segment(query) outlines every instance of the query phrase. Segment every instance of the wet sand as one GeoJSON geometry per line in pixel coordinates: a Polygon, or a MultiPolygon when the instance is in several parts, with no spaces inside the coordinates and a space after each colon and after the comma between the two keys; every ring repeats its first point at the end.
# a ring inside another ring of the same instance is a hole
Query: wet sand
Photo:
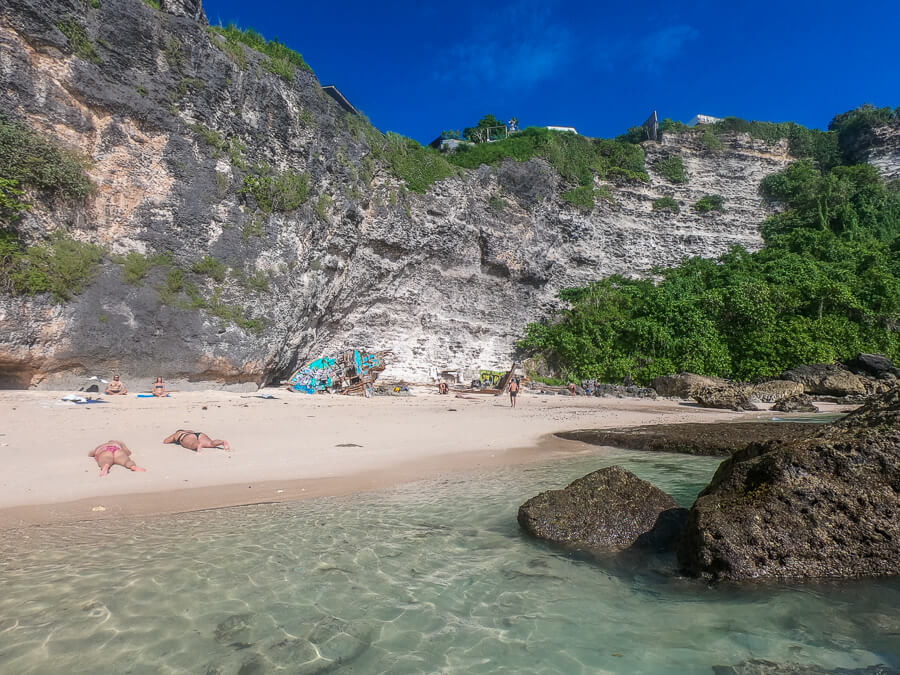
{"type": "Polygon", "coordinates": [[[145,516],[243,504],[282,501],[371,490],[459,471],[543,460],[560,455],[599,450],[586,444],[554,438],[553,433],[578,429],[624,427],[650,424],[723,421],[772,417],[767,413],[743,413],[703,409],[678,401],[545,396],[523,393],[515,410],[509,408],[509,398],[478,394],[464,399],[419,388],[413,396],[362,398],[294,394],[285,390],[267,390],[279,398],[271,400],[220,391],[182,392],[160,400],[102,396],[106,403],[82,406],[59,401],[66,392],[0,391],[0,529],[128,515],[145,516]],[[96,462],[86,454],[108,438],[125,441],[147,473],[134,473],[117,465],[102,479],[96,462]],[[230,442],[233,450],[207,449],[199,454],[174,445],[164,445],[161,440],[178,428],[198,430],[230,442]]]}

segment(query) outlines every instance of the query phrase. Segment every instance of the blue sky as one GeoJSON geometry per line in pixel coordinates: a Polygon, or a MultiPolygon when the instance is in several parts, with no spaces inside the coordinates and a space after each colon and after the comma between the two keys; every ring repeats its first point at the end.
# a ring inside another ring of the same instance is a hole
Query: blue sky
{"type": "Polygon", "coordinates": [[[900,107],[900,58],[897,51],[900,4],[897,0],[741,2],[564,2],[521,0],[494,3],[364,2],[281,2],[274,0],[203,0],[210,22],[252,27],[302,53],[323,84],[334,84],[379,127],[428,142],[444,130],[472,126],[488,112],[502,119],[517,116],[521,125],[569,125],[586,135],[612,137],[643,121],[655,109],[663,117],[686,121],[697,113],[774,121],[793,121],[824,129],[833,116],[865,102],[900,107]]]}

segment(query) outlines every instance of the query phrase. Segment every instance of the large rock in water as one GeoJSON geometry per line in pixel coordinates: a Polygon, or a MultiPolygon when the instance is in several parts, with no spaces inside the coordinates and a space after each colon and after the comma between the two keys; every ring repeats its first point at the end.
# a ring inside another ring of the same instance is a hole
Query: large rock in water
{"type": "Polygon", "coordinates": [[[530,499],[518,508],[518,522],[524,530],[536,537],[554,542],[599,551],[618,551],[626,549],[637,543],[658,548],[665,548],[673,543],[680,532],[686,511],[680,508],[672,497],[621,467],[612,466],[584,476],[563,489],[544,492],[530,499]]]}
{"type": "Polygon", "coordinates": [[[900,388],[895,388],[809,438],[751,445],[726,460],[693,505],[678,551],[679,563],[687,573],[717,579],[889,576],[900,573],[900,388]]]}

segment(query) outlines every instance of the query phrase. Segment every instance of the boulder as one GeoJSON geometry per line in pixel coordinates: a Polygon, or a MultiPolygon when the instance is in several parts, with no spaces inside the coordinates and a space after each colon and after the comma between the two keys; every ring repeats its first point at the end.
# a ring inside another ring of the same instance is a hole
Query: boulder
{"type": "Polygon", "coordinates": [[[743,386],[731,384],[726,384],[718,386],[703,388],[691,395],[697,403],[704,407],[711,408],[726,409],[738,411],[745,410],[758,410],[757,406],[750,400],[749,389],[743,386]]]}
{"type": "Polygon", "coordinates": [[[652,386],[659,396],[685,398],[691,398],[694,392],[705,387],[720,386],[726,384],[726,380],[716,377],[703,376],[685,372],[676,374],[661,376],[654,379],[652,386]]]}
{"type": "Polygon", "coordinates": [[[652,545],[659,548],[674,544],[680,532],[686,510],[679,509],[674,499],[664,492],[621,467],[613,466],[589,474],[575,481],[563,489],[544,492],[528,500],[518,509],[518,522],[524,530],[535,537],[553,542],[596,551],[621,551],[637,543],[652,545]]]}
{"type": "Polygon", "coordinates": [[[813,413],[820,411],[813,403],[813,399],[809,396],[804,394],[799,394],[779,400],[771,409],[775,411],[787,413],[813,413]]]}
{"type": "Polygon", "coordinates": [[[679,565],[689,574],[714,579],[851,577],[900,574],[900,386],[872,400],[840,421],[826,426],[810,437],[750,445],[722,463],[709,485],[695,501],[678,548],[679,565]]]}
{"type": "Polygon", "coordinates": [[[800,366],[786,371],[781,375],[781,379],[794,381],[803,385],[804,393],[814,395],[827,395],[840,397],[849,396],[865,396],[867,393],[866,382],[856,374],[837,364],[817,364],[800,366]]]}
{"type": "Polygon", "coordinates": [[[893,363],[891,359],[883,355],[877,354],[867,354],[861,353],[852,360],[847,363],[848,370],[856,374],[876,378],[881,378],[886,374],[891,375],[895,378],[900,375],[900,370],[893,363]]]}
{"type": "Polygon", "coordinates": [[[802,384],[798,382],[789,380],[771,380],[751,386],[750,395],[766,403],[774,403],[786,398],[804,393],[804,389],[802,384]]]}

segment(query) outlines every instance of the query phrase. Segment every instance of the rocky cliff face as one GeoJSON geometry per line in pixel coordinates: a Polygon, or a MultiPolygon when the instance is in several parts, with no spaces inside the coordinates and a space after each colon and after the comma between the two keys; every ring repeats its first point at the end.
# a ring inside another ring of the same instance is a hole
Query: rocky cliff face
{"type": "Polygon", "coordinates": [[[280,379],[306,359],[349,346],[395,351],[387,376],[424,380],[430,367],[506,367],[525,323],[548,315],[559,289],[615,273],[638,276],[691,255],[716,256],[737,243],[753,250],[761,244],[757,227],[768,211],[756,192],[761,179],[792,161],[784,145],[768,146],[743,135],[725,139],[725,148],[711,152],[691,132],[646,145],[648,168],[658,156],[680,154],[690,177],[685,185],[673,185],[650,169],[650,183],[610,185],[612,197],[586,214],[559,198],[568,187],[545,161],[507,162],[442,180],[422,195],[408,191],[371,152],[363,122],[342,111],[310,72],[297,68],[291,82],[268,70],[265,56],[244,47],[236,50],[208,28],[199,0],[163,0],[161,12],[138,0],[102,0],[99,8],[83,0],[6,0],[0,9],[0,112],[85,154],[96,192],[82,204],[40,202],[18,225],[25,236],[36,237],[61,229],[103,246],[112,254],[167,255],[136,285],[123,282],[123,265],[108,259],[85,291],[66,304],[54,304],[49,298],[0,296],[0,385],[56,387],[86,373],[122,372],[123,379],[159,373],[171,379],[253,385],[280,379]],[[242,189],[249,174],[278,176],[289,170],[308,176],[308,199],[290,213],[267,213],[242,189]],[[208,255],[224,263],[229,272],[217,279],[190,270],[208,255]],[[725,197],[725,211],[699,214],[691,206],[708,193],[725,197]],[[653,200],[670,195],[682,204],[679,215],[653,211],[653,200]],[[72,24],[81,28],[94,56],[73,44],[72,24]],[[172,270],[184,271],[184,285],[173,279],[172,270]]]}

